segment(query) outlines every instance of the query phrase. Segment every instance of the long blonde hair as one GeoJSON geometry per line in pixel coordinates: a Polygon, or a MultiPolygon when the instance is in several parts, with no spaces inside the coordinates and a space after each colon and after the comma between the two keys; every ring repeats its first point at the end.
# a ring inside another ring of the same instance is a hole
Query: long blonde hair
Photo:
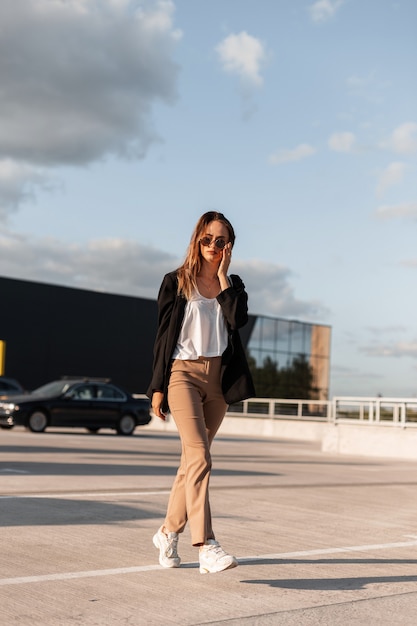
{"type": "Polygon", "coordinates": [[[227,228],[229,235],[229,240],[233,247],[235,240],[235,233],[233,227],[227,218],[221,213],[214,211],[209,211],[202,215],[198,221],[192,234],[184,262],[177,270],[178,284],[178,294],[183,295],[186,299],[190,299],[193,291],[196,287],[196,279],[201,269],[202,259],[200,248],[200,240],[205,233],[208,224],[214,221],[222,222],[227,228]]]}

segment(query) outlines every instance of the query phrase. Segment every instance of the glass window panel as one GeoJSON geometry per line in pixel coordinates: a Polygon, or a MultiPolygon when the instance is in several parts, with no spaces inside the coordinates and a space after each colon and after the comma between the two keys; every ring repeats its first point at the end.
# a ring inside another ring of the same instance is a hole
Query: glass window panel
{"type": "Polygon", "coordinates": [[[262,367],[265,363],[272,363],[277,364],[279,357],[275,351],[261,350],[263,351],[260,351],[262,363],[261,362],[262,367]]]}
{"type": "Polygon", "coordinates": [[[262,353],[260,350],[251,348],[249,349],[248,350],[249,360],[253,359],[255,362],[256,367],[261,367],[262,365],[262,353]]]}
{"type": "Polygon", "coordinates": [[[262,390],[262,394],[272,394],[271,397],[297,397],[293,394],[301,394],[301,397],[312,397],[320,399],[326,399],[328,395],[329,373],[330,327],[269,317],[257,316],[247,349],[252,362],[250,366],[254,369],[255,386],[262,390]],[[274,374],[275,370],[282,371],[282,380],[274,374]],[[273,395],[279,392],[279,396],[273,395]]]}
{"type": "Polygon", "coordinates": [[[276,349],[280,352],[288,353],[290,344],[290,322],[285,320],[278,320],[278,327],[276,345],[276,349]]]}
{"type": "Polygon", "coordinates": [[[304,330],[304,346],[303,353],[307,355],[311,355],[311,340],[313,329],[313,325],[307,324],[306,323],[304,330]]]}
{"type": "Polygon", "coordinates": [[[290,350],[292,354],[303,354],[304,340],[303,325],[297,322],[292,322],[290,330],[290,350]]]}
{"type": "Polygon", "coordinates": [[[262,335],[262,344],[261,346],[263,350],[274,351],[276,348],[276,330],[277,320],[270,318],[264,318],[263,322],[262,335]]]}
{"type": "Polygon", "coordinates": [[[311,340],[311,325],[299,322],[292,322],[291,329],[291,337],[290,350],[292,354],[310,354],[311,340]]]}
{"type": "Polygon", "coordinates": [[[260,316],[258,316],[255,322],[248,344],[248,349],[260,348],[262,344],[262,332],[263,318],[260,316]]]}

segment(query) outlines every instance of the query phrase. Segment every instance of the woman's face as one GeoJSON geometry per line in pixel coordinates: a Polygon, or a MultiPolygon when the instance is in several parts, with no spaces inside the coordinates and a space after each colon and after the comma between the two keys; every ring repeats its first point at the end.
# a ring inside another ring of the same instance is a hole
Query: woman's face
{"type": "Polygon", "coordinates": [[[200,251],[203,259],[210,263],[215,263],[219,264],[223,255],[223,246],[229,242],[229,233],[227,227],[220,221],[215,220],[210,222],[200,236],[200,251]]]}

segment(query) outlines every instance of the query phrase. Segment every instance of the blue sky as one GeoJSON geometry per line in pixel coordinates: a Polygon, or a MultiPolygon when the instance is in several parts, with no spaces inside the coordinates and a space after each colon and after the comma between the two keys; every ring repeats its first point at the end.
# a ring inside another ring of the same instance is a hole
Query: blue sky
{"type": "Polygon", "coordinates": [[[184,0],[173,1],[83,0],[5,0],[0,5],[0,158],[0,275],[156,299],[162,275],[181,262],[193,227],[200,214],[212,208],[224,212],[236,227],[237,237],[232,270],[241,275],[250,294],[250,312],[332,325],[331,395],[417,396],[417,245],[417,46],[415,34],[417,7],[415,0],[184,0]]]}

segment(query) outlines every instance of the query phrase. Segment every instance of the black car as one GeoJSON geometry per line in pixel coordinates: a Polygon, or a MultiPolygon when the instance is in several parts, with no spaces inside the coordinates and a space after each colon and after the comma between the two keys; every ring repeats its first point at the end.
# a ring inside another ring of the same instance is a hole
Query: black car
{"type": "Polygon", "coordinates": [[[17,380],[3,376],[0,376],[0,397],[13,395],[20,394],[24,394],[24,389],[17,380]]]}
{"type": "Polygon", "coordinates": [[[151,420],[149,399],[135,397],[118,386],[108,381],[89,379],[64,379],[51,382],[27,394],[0,400],[0,427],[11,428],[16,425],[22,425],[34,432],[42,432],[48,427],[83,427],[94,433],[101,428],[115,429],[119,435],[131,435],[137,426],[148,424],[151,420]]]}

